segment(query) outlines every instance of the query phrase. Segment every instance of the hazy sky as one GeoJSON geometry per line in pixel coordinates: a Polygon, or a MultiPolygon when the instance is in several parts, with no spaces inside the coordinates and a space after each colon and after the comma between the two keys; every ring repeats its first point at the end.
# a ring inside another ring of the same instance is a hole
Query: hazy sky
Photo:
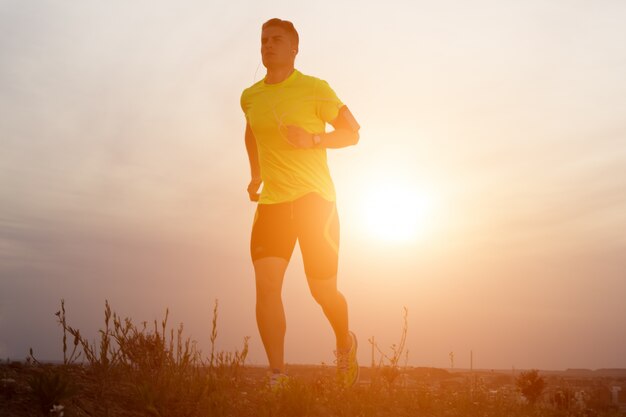
{"type": "MultiPolygon", "coordinates": [[[[455,352],[455,367],[468,367],[472,349],[476,368],[538,368],[545,369],[626,367],[626,47],[626,3],[619,1],[403,1],[387,2],[327,1],[67,1],[0,0],[0,358],[23,359],[31,346],[39,358],[61,358],[61,332],[53,317],[64,297],[70,324],[94,338],[101,325],[105,299],[115,311],[138,322],[162,318],[168,306],[172,326],[184,322],[186,332],[207,349],[213,300],[220,301],[218,348],[228,350],[240,348],[244,336],[251,336],[250,362],[266,363],[254,317],[254,281],[247,243],[255,207],[247,198],[248,165],[243,141],[244,119],[238,102],[242,90],[265,75],[259,53],[261,24],[273,16],[292,20],[301,34],[297,69],[327,80],[361,123],[361,142],[353,148],[329,151],[329,164],[336,184],[342,229],[339,285],[349,302],[352,329],[360,336],[360,362],[370,364],[369,337],[375,336],[383,350],[400,339],[402,306],[409,310],[409,365],[450,367],[448,352],[455,352]],[[376,235],[367,210],[388,199],[386,215],[402,220],[406,195],[428,202],[429,209],[415,214],[416,230],[407,240],[388,240],[376,235]]],[[[298,250],[287,272],[284,295],[288,327],[285,359],[291,363],[333,363],[333,333],[307,289],[298,250]]]]}

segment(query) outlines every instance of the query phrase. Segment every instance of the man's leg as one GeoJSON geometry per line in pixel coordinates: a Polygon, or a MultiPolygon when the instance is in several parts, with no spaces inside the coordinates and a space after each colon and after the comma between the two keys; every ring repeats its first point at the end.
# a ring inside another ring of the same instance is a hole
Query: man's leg
{"type": "Polygon", "coordinates": [[[286,322],[281,295],[283,279],[288,263],[286,259],[278,257],[265,257],[254,261],[256,284],[256,318],[259,331],[268,359],[270,368],[284,373],[284,341],[286,329],[286,322]]]}
{"type": "Polygon", "coordinates": [[[357,342],[355,334],[349,331],[347,302],[344,297],[337,289],[338,256],[340,231],[337,210],[334,202],[325,200],[313,192],[300,200],[296,210],[297,218],[298,236],[308,283],[311,292],[316,301],[320,304],[334,331],[336,338],[337,373],[338,381],[347,386],[352,386],[359,380],[359,368],[357,358],[357,342]]]}
{"type": "Polygon", "coordinates": [[[349,335],[348,314],[347,303],[344,296],[337,290],[337,276],[330,277],[332,278],[323,279],[307,278],[308,284],[311,292],[314,298],[322,308],[325,315],[329,321],[335,334],[337,350],[348,350],[351,346],[351,339],[349,335]]]}
{"type": "Polygon", "coordinates": [[[309,286],[314,297],[321,306],[335,333],[337,346],[336,354],[337,372],[337,381],[347,387],[353,386],[359,380],[359,367],[357,357],[357,339],[353,332],[349,332],[348,319],[347,304],[342,294],[337,291],[336,284],[336,274],[330,278],[326,279],[320,279],[308,278],[309,286]]]}
{"type": "Polygon", "coordinates": [[[351,345],[351,338],[349,334],[347,304],[345,298],[337,289],[338,254],[340,233],[338,216],[335,203],[325,200],[316,193],[311,193],[299,200],[296,205],[297,223],[302,254],[309,288],[314,298],[322,308],[334,331],[338,350],[350,349],[351,345]]]}

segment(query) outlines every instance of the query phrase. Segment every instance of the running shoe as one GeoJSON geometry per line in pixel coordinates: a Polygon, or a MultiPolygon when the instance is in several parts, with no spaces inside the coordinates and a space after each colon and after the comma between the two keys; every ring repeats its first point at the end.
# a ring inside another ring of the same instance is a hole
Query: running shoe
{"type": "Polygon", "coordinates": [[[283,389],[287,386],[289,382],[289,378],[287,374],[279,372],[272,371],[269,376],[269,386],[272,391],[276,392],[283,389]]]}
{"type": "Polygon", "coordinates": [[[359,380],[359,371],[360,371],[356,356],[358,344],[356,336],[352,331],[349,332],[352,342],[352,344],[350,349],[346,351],[341,351],[339,350],[335,351],[337,367],[337,378],[339,383],[347,387],[353,386],[359,380]]]}

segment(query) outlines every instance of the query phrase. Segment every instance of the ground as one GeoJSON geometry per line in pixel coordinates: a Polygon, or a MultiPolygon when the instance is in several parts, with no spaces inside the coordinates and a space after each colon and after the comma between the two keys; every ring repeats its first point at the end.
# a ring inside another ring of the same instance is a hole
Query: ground
{"type": "Polygon", "coordinates": [[[5,362],[0,365],[0,417],[59,416],[69,417],[86,416],[169,416],[335,416],[498,416],[625,416],[618,406],[612,405],[611,386],[626,385],[626,372],[605,375],[591,372],[541,372],[546,381],[546,389],[540,403],[531,407],[515,389],[515,376],[512,371],[474,371],[408,367],[404,368],[362,367],[360,384],[348,390],[335,384],[333,366],[290,365],[288,369],[293,381],[280,391],[272,391],[266,387],[266,368],[249,366],[176,368],[163,366],[146,370],[117,367],[104,368],[90,366],[5,362]],[[64,407],[51,412],[53,402],[64,407]]]}

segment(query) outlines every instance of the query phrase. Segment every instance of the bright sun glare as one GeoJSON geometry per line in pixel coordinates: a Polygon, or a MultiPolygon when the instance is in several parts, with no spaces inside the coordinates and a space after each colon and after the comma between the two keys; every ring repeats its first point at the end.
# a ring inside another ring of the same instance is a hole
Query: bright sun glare
{"type": "Polygon", "coordinates": [[[414,186],[396,181],[389,181],[371,186],[367,197],[362,206],[364,225],[369,233],[382,240],[393,242],[405,242],[423,239],[432,222],[433,206],[434,202],[431,196],[414,186]]]}

